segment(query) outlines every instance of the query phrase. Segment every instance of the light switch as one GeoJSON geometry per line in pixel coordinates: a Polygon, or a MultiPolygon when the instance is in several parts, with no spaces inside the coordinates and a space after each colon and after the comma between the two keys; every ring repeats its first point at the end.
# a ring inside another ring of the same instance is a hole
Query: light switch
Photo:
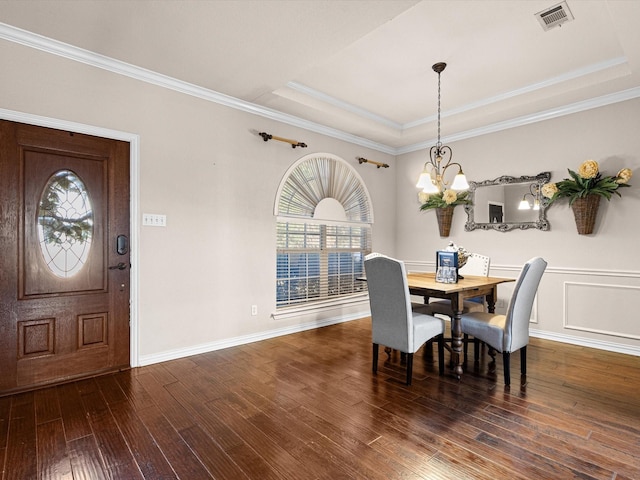
{"type": "Polygon", "coordinates": [[[151,226],[166,227],[166,215],[160,214],[153,214],[143,213],[142,226],[151,226]]]}

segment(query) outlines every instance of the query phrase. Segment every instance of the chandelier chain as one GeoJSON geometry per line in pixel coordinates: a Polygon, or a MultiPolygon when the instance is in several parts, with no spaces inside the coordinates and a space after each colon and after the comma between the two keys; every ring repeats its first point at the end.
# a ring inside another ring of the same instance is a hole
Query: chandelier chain
{"type": "Polygon", "coordinates": [[[441,76],[440,72],[438,72],[438,99],[437,122],[437,126],[438,130],[437,135],[437,143],[438,149],[441,145],[441,139],[440,141],[441,135],[440,133],[441,131],[441,86],[440,82],[441,76]]]}

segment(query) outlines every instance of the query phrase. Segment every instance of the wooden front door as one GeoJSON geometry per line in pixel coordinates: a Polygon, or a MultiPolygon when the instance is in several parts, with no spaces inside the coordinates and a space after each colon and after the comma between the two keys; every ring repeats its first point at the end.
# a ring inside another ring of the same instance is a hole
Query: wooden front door
{"type": "Polygon", "coordinates": [[[129,228],[129,143],[7,121],[0,122],[0,395],[129,367],[130,335],[129,320],[130,280],[129,228]]]}

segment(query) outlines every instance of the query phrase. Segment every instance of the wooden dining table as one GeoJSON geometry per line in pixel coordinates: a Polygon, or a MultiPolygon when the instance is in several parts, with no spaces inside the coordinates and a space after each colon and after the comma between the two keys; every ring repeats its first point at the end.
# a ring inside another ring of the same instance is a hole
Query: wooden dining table
{"type": "Polygon", "coordinates": [[[507,278],[480,276],[464,275],[464,278],[460,278],[457,283],[440,283],[435,281],[435,273],[414,273],[407,273],[408,285],[410,294],[424,297],[426,304],[430,298],[440,298],[450,300],[454,315],[451,320],[452,348],[452,361],[454,366],[453,373],[459,380],[463,372],[462,365],[462,354],[463,336],[461,328],[461,319],[464,300],[475,297],[484,296],[486,300],[489,313],[494,313],[497,299],[497,288],[499,284],[516,281],[514,278],[507,278]]]}

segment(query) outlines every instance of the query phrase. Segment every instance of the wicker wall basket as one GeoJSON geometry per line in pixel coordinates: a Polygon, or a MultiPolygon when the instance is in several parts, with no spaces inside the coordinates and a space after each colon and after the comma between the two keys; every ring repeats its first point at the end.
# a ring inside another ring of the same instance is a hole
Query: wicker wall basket
{"type": "Polygon", "coordinates": [[[441,237],[449,237],[452,222],[452,218],[454,211],[454,207],[447,207],[443,208],[435,208],[438,222],[439,231],[441,237]]]}
{"type": "Polygon", "coordinates": [[[577,228],[579,234],[591,234],[593,231],[596,219],[601,196],[599,195],[589,195],[585,197],[576,199],[571,206],[574,213],[574,216],[577,228]]]}

